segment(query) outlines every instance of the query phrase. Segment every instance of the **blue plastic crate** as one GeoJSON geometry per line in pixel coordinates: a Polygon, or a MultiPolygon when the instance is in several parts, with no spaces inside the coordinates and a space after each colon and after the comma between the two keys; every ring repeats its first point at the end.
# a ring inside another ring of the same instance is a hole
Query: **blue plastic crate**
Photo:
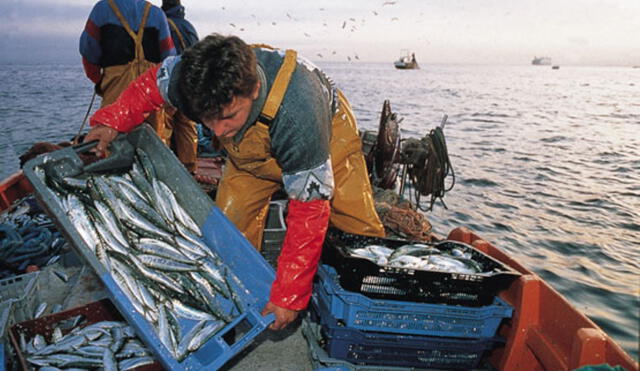
{"type": "Polygon", "coordinates": [[[5,352],[5,346],[4,342],[0,340],[0,371],[5,371],[6,367],[5,352]]]}
{"type": "Polygon", "coordinates": [[[0,280],[0,303],[8,301],[12,301],[12,306],[8,321],[9,325],[26,320],[32,319],[35,308],[35,297],[34,293],[36,290],[37,282],[40,272],[38,271],[11,277],[0,280]]]}
{"type": "Polygon", "coordinates": [[[320,341],[319,333],[320,329],[319,325],[312,323],[305,318],[302,322],[302,332],[307,341],[309,348],[309,356],[312,367],[316,370],[354,371],[406,371],[415,370],[412,368],[385,366],[356,365],[347,361],[336,359],[329,356],[319,343],[320,341]]]}
{"type": "Polygon", "coordinates": [[[6,363],[5,348],[6,340],[5,342],[6,336],[7,326],[11,312],[13,302],[10,300],[6,301],[0,301],[0,371],[5,371],[6,363]]]}
{"type": "Polygon", "coordinates": [[[464,370],[474,369],[479,365],[486,351],[493,349],[504,342],[499,337],[475,339],[396,334],[363,331],[334,324],[327,315],[312,304],[311,317],[322,326],[320,332],[324,344],[324,348],[330,357],[347,361],[354,364],[425,368],[430,368],[464,370]]]}
{"type": "MultiPolygon", "coordinates": [[[[24,169],[25,174],[34,187],[36,196],[48,214],[81,258],[92,267],[105,286],[113,302],[127,322],[136,329],[138,335],[167,370],[216,370],[253,341],[275,319],[273,315],[263,317],[260,313],[268,301],[271,284],[275,278],[275,272],[239,231],[220,211],[169,149],[160,141],[154,131],[147,125],[143,125],[126,135],[121,135],[114,141],[120,149],[139,148],[145,151],[154,165],[157,177],[173,190],[177,200],[201,228],[204,243],[219,256],[245,288],[238,290],[239,301],[246,310],[197,351],[192,353],[181,362],[177,362],[161,342],[150,324],[134,307],[108,271],[102,265],[84,241],[57,202],[56,197],[44,183],[39,174],[44,169],[55,174],[78,176],[84,174],[85,168],[76,151],[87,150],[87,145],[67,148],[37,157],[26,163],[24,169]],[[240,335],[233,344],[229,344],[224,338],[230,331],[240,335]]],[[[187,332],[196,322],[180,318],[180,326],[187,332]]],[[[223,309],[230,311],[233,305],[229,300],[221,298],[219,303],[223,309]]],[[[133,151],[121,151],[132,155],[133,151]]]]}
{"type": "Polygon", "coordinates": [[[502,319],[512,317],[513,308],[500,298],[496,297],[492,305],[481,307],[470,307],[376,299],[371,299],[361,294],[344,290],[340,286],[335,269],[327,265],[321,265],[318,270],[318,280],[314,285],[313,299],[319,308],[341,324],[360,330],[419,335],[468,338],[489,338],[495,335],[502,319]]]}

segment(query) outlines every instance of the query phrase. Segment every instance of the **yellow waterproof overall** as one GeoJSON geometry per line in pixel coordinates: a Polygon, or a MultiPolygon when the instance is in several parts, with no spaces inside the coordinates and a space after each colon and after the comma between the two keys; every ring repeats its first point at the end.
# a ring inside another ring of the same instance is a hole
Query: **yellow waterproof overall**
{"type": "MultiPolygon", "coordinates": [[[[235,144],[231,138],[220,139],[228,154],[229,158],[217,192],[216,203],[225,214],[257,249],[261,249],[263,230],[272,194],[282,187],[282,171],[275,159],[271,156],[269,130],[268,125],[258,122],[248,129],[240,143],[235,144]]],[[[330,145],[330,154],[333,168],[335,188],[333,197],[330,201],[331,207],[330,224],[346,232],[370,236],[384,236],[384,228],[375,210],[372,194],[355,119],[350,106],[343,94],[339,91],[339,108],[332,121],[332,135],[330,145]]],[[[291,76],[296,67],[296,51],[287,50],[284,60],[266,100],[262,114],[271,120],[275,117],[285,94],[291,76]]]]}
{"type": "MultiPolygon", "coordinates": [[[[135,56],[133,60],[124,65],[109,66],[103,69],[102,78],[99,84],[100,96],[102,97],[101,108],[114,102],[129,84],[154,64],[146,60],[142,43],[144,30],[152,4],[147,1],[137,34],[133,32],[130,26],[113,0],[108,0],[108,3],[122,25],[133,40],[135,45],[135,56]]],[[[159,110],[149,116],[146,121],[150,123],[162,140],[166,142],[167,137],[164,133],[164,110],[159,110]]]]}
{"type": "MultiPolygon", "coordinates": [[[[179,111],[170,109],[166,109],[166,119],[163,134],[165,138],[170,138],[170,146],[174,151],[181,162],[189,172],[193,173],[196,169],[198,136],[195,121],[190,120],[183,114],[179,111]]],[[[178,37],[182,50],[186,49],[186,43],[177,25],[171,19],[167,18],[168,23],[178,37]]]]}

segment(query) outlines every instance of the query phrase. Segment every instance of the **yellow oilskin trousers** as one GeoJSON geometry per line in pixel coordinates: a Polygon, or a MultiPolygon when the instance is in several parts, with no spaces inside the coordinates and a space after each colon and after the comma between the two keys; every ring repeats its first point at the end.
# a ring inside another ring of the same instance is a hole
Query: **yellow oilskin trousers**
{"type": "Polygon", "coordinates": [[[169,138],[170,146],[177,156],[180,161],[191,174],[196,171],[197,151],[198,137],[196,123],[188,118],[181,112],[176,110],[171,116],[170,110],[166,109],[166,120],[163,135],[165,138],[169,138]]]}
{"type": "MultiPolygon", "coordinates": [[[[229,158],[217,192],[216,203],[230,220],[235,224],[256,249],[260,250],[269,203],[272,194],[283,187],[281,169],[270,153],[270,142],[268,126],[258,123],[247,130],[241,142],[235,145],[231,139],[225,139],[221,141],[228,153],[229,158]]],[[[333,197],[330,201],[331,207],[330,224],[348,233],[380,237],[384,236],[384,228],[375,210],[372,193],[355,118],[347,99],[339,92],[339,108],[332,121],[332,138],[330,144],[330,153],[334,175],[335,188],[333,197]]]]}
{"type": "MultiPolygon", "coordinates": [[[[99,84],[99,95],[102,97],[101,108],[115,102],[121,93],[127,88],[129,84],[149,68],[155,64],[146,60],[142,43],[144,31],[149,12],[152,4],[147,2],[137,33],[133,32],[130,26],[113,0],[109,0],[109,5],[129,35],[133,39],[135,46],[135,58],[125,65],[116,65],[103,68],[101,80],[99,84]]],[[[164,111],[162,109],[153,113],[146,119],[166,144],[168,138],[164,134],[165,130],[164,126],[166,120],[164,111]]]]}

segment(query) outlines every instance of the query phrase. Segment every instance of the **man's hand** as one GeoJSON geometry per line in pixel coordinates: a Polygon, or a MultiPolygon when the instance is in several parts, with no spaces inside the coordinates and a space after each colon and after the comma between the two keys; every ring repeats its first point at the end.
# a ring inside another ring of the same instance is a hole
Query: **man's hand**
{"type": "Polygon", "coordinates": [[[118,134],[118,131],[108,126],[102,125],[97,125],[92,128],[87,134],[84,139],[84,142],[88,142],[93,140],[97,140],[99,141],[96,147],[92,151],[99,157],[106,157],[108,153],[107,149],[111,141],[115,139],[118,134]]]}
{"type": "Polygon", "coordinates": [[[297,318],[299,312],[298,311],[285,308],[277,306],[270,301],[266,305],[262,312],[262,315],[265,316],[270,313],[274,313],[276,317],[275,322],[268,327],[272,330],[281,330],[283,329],[297,318]]]}

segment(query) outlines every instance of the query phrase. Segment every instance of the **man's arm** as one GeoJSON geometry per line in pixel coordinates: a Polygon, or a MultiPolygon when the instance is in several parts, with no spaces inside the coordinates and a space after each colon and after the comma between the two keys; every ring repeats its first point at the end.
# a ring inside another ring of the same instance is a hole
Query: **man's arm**
{"type": "Polygon", "coordinates": [[[85,26],[80,38],[79,46],[79,50],[82,57],[82,62],[86,76],[95,84],[99,83],[101,79],[101,69],[98,63],[102,55],[102,50],[100,46],[100,40],[101,36],[100,27],[96,22],[98,23],[99,13],[94,6],[87,20],[85,26]]]}
{"type": "Polygon", "coordinates": [[[321,254],[323,244],[327,229],[330,212],[329,200],[298,201],[300,200],[290,199],[288,208],[287,223],[287,231],[278,261],[278,267],[275,280],[271,289],[270,300],[262,314],[274,313],[277,321],[271,325],[272,329],[279,330],[285,327],[297,317],[297,312],[306,308],[311,297],[313,280],[321,254]]]}
{"type": "Polygon", "coordinates": [[[115,102],[96,111],[90,119],[90,125],[93,127],[85,138],[85,142],[98,139],[99,143],[96,148],[97,155],[104,155],[109,144],[115,137],[118,132],[129,132],[142,123],[147,116],[152,112],[160,108],[165,102],[158,88],[156,77],[160,64],[149,69],[129,84],[129,85],[121,94],[115,102]]]}

